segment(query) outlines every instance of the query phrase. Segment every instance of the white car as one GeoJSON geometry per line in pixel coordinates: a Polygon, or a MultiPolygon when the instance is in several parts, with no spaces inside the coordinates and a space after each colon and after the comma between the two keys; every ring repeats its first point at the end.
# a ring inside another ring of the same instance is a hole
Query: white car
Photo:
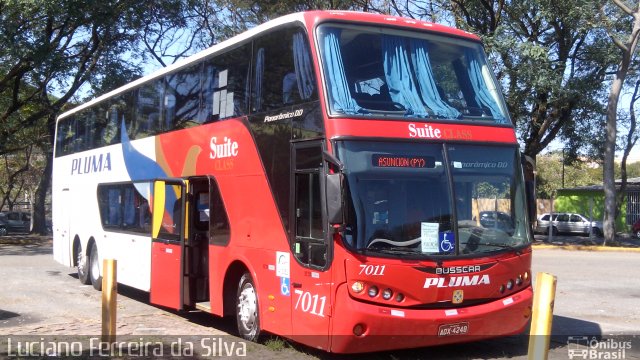
{"type": "Polygon", "coordinates": [[[570,233],[589,234],[593,228],[593,234],[597,236],[602,236],[603,232],[603,226],[601,221],[591,221],[583,215],[574,213],[562,213],[555,213],[551,214],[547,213],[543,214],[538,218],[537,225],[535,229],[535,233],[548,233],[550,219],[551,217],[552,234],[564,233],[570,233]]]}

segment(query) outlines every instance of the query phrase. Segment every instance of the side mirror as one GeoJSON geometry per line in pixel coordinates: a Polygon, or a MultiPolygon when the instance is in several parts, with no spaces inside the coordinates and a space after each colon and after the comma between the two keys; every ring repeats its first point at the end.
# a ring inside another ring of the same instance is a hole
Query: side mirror
{"type": "Polygon", "coordinates": [[[332,174],[327,174],[325,183],[326,185],[327,211],[328,222],[332,225],[343,223],[343,194],[342,189],[343,177],[343,173],[336,173],[332,174]]]}

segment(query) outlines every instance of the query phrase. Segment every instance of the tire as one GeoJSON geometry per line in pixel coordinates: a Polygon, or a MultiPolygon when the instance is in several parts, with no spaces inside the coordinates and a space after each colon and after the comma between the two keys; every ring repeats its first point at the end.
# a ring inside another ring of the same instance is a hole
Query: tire
{"type": "Polygon", "coordinates": [[[551,232],[553,236],[554,234],[554,236],[558,234],[558,230],[555,226],[553,228],[552,226],[551,232]]]}
{"type": "Polygon", "coordinates": [[[89,276],[89,268],[90,262],[88,257],[85,253],[79,244],[76,250],[77,273],[79,281],[84,285],[88,285],[91,284],[91,280],[89,276]]]}
{"type": "Polygon", "coordinates": [[[239,336],[249,341],[257,342],[260,335],[260,325],[258,301],[257,291],[253,281],[249,273],[245,272],[240,279],[237,291],[236,302],[236,317],[239,336]]]}
{"type": "Polygon", "coordinates": [[[102,278],[100,275],[100,271],[98,251],[96,244],[91,244],[90,248],[90,252],[89,259],[90,257],[89,266],[89,272],[88,270],[90,280],[92,285],[96,290],[101,291],[102,289],[102,278]]]}
{"type": "Polygon", "coordinates": [[[592,230],[593,235],[595,235],[597,237],[602,237],[603,235],[602,231],[598,228],[597,227],[593,227],[592,230]]]}
{"type": "Polygon", "coordinates": [[[636,231],[636,234],[635,234],[638,239],[640,239],[640,230],[636,231]]]}
{"type": "Polygon", "coordinates": [[[7,229],[4,227],[0,227],[0,236],[6,236],[8,233],[7,229]]]}

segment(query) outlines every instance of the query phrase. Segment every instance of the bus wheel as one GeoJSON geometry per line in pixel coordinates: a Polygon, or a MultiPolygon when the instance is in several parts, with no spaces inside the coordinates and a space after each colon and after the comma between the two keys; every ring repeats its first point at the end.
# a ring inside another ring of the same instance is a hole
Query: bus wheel
{"type": "Polygon", "coordinates": [[[90,247],[89,275],[91,283],[94,288],[99,291],[102,289],[102,277],[100,276],[98,250],[96,244],[92,244],[90,247]]]}
{"type": "Polygon", "coordinates": [[[236,314],[238,331],[240,336],[245,339],[251,341],[257,341],[259,337],[260,333],[259,311],[258,306],[258,299],[256,289],[252,279],[249,273],[244,273],[240,280],[237,292],[236,305],[236,314]]]}
{"type": "Polygon", "coordinates": [[[89,267],[88,269],[89,263],[88,258],[82,249],[81,245],[78,245],[76,250],[77,272],[78,278],[83,285],[88,285],[92,282],[89,277],[89,267]]]}

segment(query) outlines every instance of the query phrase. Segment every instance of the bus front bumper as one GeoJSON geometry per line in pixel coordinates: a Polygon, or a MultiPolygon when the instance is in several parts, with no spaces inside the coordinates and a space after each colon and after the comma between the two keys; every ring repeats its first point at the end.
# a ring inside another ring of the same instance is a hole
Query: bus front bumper
{"type": "Polygon", "coordinates": [[[429,346],[472,341],[522,333],[527,326],[531,316],[533,292],[531,285],[518,292],[485,304],[449,309],[410,309],[396,308],[357,301],[349,296],[346,286],[340,286],[335,299],[345,299],[336,303],[333,321],[330,351],[338,353],[358,353],[429,346]]]}

